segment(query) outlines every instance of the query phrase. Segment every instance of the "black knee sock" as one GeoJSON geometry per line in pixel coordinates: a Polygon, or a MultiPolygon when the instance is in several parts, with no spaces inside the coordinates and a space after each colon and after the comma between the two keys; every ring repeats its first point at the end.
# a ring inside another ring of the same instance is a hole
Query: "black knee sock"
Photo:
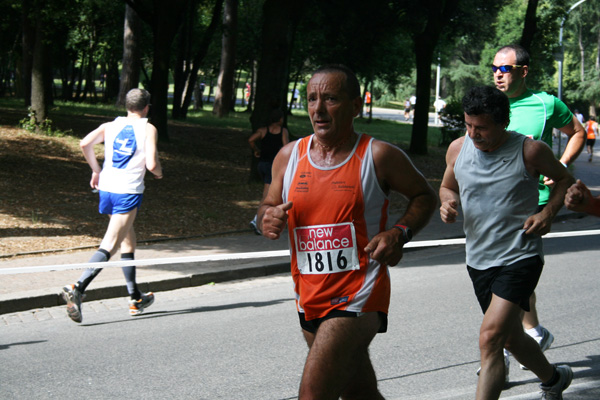
{"type": "MultiPolygon", "coordinates": [[[[132,300],[138,300],[141,298],[141,294],[137,286],[136,279],[136,266],[128,266],[126,267],[121,267],[126,280],[127,288],[128,292],[132,300]]],[[[121,253],[121,260],[134,260],[134,253],[121,253]]]]}
{"type": "MultiPolygon", "coordinates": [[[[77,283],[80,292],[83,293],[94,278],[101,272],[102,268],[89,268],[83,272],[77,283]]],[[[89,261],[90,263],[101,262],[105,262],[109,260],[111,256],[109,252],[105,250],[100,248],[93,254],[89,261]]]]}

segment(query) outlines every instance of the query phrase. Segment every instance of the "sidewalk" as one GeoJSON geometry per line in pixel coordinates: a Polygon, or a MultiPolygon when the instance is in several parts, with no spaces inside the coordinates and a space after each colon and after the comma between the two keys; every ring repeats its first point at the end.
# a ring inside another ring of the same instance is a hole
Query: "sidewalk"
{"type": "MultiPolygon", "coordinates": [[[[137,278],[140,290],[158,292],[203,285],[213,282],[220,282],[285,273],[290,271],[289,256],[249,260],[196,262],[141,267],[137,268],[137,278]]],[[[248,229],[248,233],[238,233],[217,237],[180,241],[168,241],[139,246],[136,252],[136,260],[183,257],[217,254],[283,250],[288,248],[287,235],[275,242],[254,234],[248,229]]],[[[0,289],[0,314],[60,305],[58,293],[64,285],[76,282],[81,270],[62,271],[2,275],[0,289]]],[[[118,268],[107,268],[99,274],[86,292],[86,301],[127,296],[122,270],[118,268]]],[[[36,266],[86,263],[94,249],[23,258],[0,260],[0,269],[36,266]]],[[[437,210],[428,226],[415,237],[415,242],[459,238],[464,236],[461,220],[454,224],[443,224],[437,210]]],[[[552,232],[562,232],[595,229],[600,229],[600,219],[571,212],[562,208],[553,225],[552,232]]],[[[589,164],[585,150],[575,163],[574,175],[586,183],[597,196],[600,192],[600,154],[589,164]]],[[[404,251],[419,251],[419,248],[411,248],[404,251]]]]}

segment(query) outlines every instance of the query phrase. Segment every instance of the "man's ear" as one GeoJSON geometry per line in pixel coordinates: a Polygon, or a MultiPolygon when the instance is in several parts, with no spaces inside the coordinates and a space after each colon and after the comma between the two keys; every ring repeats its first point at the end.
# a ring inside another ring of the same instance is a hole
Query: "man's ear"
{"type": "Polygon", "coordinates": [[[522,72],[522,77],[525,78],[528,74],[528,65],[525,65],[521,68],[522,72]]]}

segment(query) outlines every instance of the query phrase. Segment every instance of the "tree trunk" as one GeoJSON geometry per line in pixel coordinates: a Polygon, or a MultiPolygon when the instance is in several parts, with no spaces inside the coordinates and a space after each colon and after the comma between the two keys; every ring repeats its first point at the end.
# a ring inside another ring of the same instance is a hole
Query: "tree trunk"
{"type": "Polygon", "coordinates": [[[186,86],[188,83],[188,77],[192,69],[192,53],[191,48],[193,41],[195,9],[195,1],[191,1],[187,6],[186,15],[183,22],[179,36],[176,61],[173,73],[174,79],[174,86],[172,110],[172,118],[178,119],[183,117],[183,98],[186,91],[186,86]]]}
{"type": "Polygon", "coordinates": [[[33,10],[33,0],[22,0],[22,54],[22,67],[21,78],[23,97],[24,95],[25,106],[31,106],[31,100],[32,70],[33,64],[33,55],[35,40],[35,23],[33,20],[34,11],[33,10]]]}
{"type": "Polygon", "coordinates": [[[143,2],[134,0],[126,0],[127,4],[134,8],[137,14],[151,26],[153,33],[153,45],[154,55],[150,90],[152,98],[151,120],[157,129],[159,141],[169,141],[167,126],[168,93],[169,77],[169,67],[171,46],[181,23],[181,17],[189,0],[170,0],[169,2],[154,0],[152,9],[144,8],[143,2]]]}
{"type": "MultiPolygon", "coordinates": [[[[97,100],[97,95],[95,81],[96,64],[96,60],[94,60],[95,46],[89,48],[88,63],[86,70],[85,87],[85,92],[90,96],[90,100],[94,102],[97,100]]],[[[84,95],[84,102],[87,98],[84,95]]]]}
{"type": "Polygon", "coordinates": [[[416,34],[414,42],[415,48],[417,76],[416,97],[417,97],[412,130],[410,148],[410,152],[416,154],[427,154],[428,117],[431,86],[431,77],[433,54],[443,28],[449,20],[449,16],[454,15],[458,5],[458,0],[433,0],[429,2],[426,26],[422,31],[416,34]]]}
{"type": "Polygon", "coordinates": [[[531,44],[533,40],[535,34],[537,30],[537,23],[536,12],[539,0],[528,0],[528,6],[526,12],[524,26],[521,39],[519,44],[529,52],[531,52],[531,44]]]}
{"type": "MultiPolygon", "coordinates": [[[[597,72],[596,77],[600,79],[600,29],[598,29],[597,44],[596,55],[595,64],[596,74],[597,72]]],[[[600,18],[599,16],[596,26],[600,28],[600,18]]]]}
{"type": "Polygon", "coordinates": [[[287,102],[287,87],[289,63],[293,35],[303,10],[306,5],[306,0],[291,1],[266,0],[263,7],[264,22],[263,24],[261,61],[258,68],[255,95],[251,93],[251,102],[254,95],[253,103],[254,107],[250,120],[254,131],[267,124],[270,112],[274,108],[281,108],[284,113],[287,102]]]}
{"type": "Polygon", "coordinates": [[[257,61],[253,60],[251,64],[252,66],[250,85],[250,95],[248,99],[247,106],[247,112],[251,112],[252,114],[255,95],[256,85],[256,78],[258,71],[257,61]]]}
{"type": "MultiPolygon", "coordinates": [[[[595,79],[600,79],[600,28],[597,34],[597,44],[595,62],[594,66],[595,70],[595,79]]],[[[592,116],[596,118],[596,122],[598,120],[597,117],[596,109],[598,98],[590,99],[589,110],[589,116],[592,117],[592,116]]],[[[600,18],[599,16],[596,27],[600,27],[600,18]]]]}
{"type": "Polygon", "coordinates": [[[111,57],[107,63],[107,68],[105,88],[105,103],[116,99],[119,93],[119,88],[120,84],[119,77],[119,65],[118,61],[116,57],[111,57]]]}
{"type": "Polygon", "coordinates": [[[121,77],[116,105],[123,107],[125,106],[125,98],[128,91],[139,86],[139,82],[140,66],[141,62],[140,57],[140,50],[137,41],[141,31],[141,21],[138,15],[130,6],[126,4],[124,26],[122,68],[121,77]]]}
{"type": "Polygon", "coordinates": [[[580,23],[579,27],[578,38],[578,42],[580,53],[580,68],[581,82],[585,82],[585,49],[583,43],[582,32],[583,28],[580,23]]]}
{"type": "Polygon", "coordinates": [[[155,33],[154,44],[154,57],[150,89],[152,100],[151,119],[158,131],[158,137],[160,141],[168,142],[169,138],[167,126],[168,92],[169,81],[168,77],[169,73],[168,63],[170,55],[170,48],[172,41],[165,35],[160,34],[161,28],[155,33]]]}
{"type": "Polygon", "coordinates": [[[48,49],[45,38],[45,24],[41,14],[40,10],[36,10],[38,18],[36,22],[35,43],[33,49],[33,55],[31,81],[31,106],[33,113],[31,122],[38,125],[47,119],[47,113],[49,100],[46,81],[48,69],[46,65],[49,59],[48,54],[48,49]]]}
{"type": "Polygon", "coordinates": [[[215,102],[213,108],[213,114],[220,118],[228,116],[231,106],[235,64],[235,57],[237,28],[238,0],[225,0],[225,4],[223,16],[223,30],[220,71],[217,82],[217,89],[215,95],[215,102]]]}
{"type": "Polygon", "coordinates": [[[416,89],[416,99],[410,147],[410,152],[414,154],[427,154],[428,120],[429,103],[431,87],[431,74],[432,70],[431,66],[435,44],[428,40],[428,38],[420,35],[415,42],[416,68],[417,72],[416,89]]]}
{"type": "MultiPolygon", "coordinates": [[[[202,41],[199,47],[192,63],[192,69],[187,79],[186,92],[183,101],[181,113],[181,118],[186,118],[188,109],[192,99],[193,90],[198,86],[196,85],[199,67],[206,56],[209,47],[215,32],[220,22],[220,17],[223,6],[223,0],[217,0],[214,5],[211,22],[203,36],[202,41]]],[[[203,107],[202,98],[199,102],[201,110],[203,107]]]]}

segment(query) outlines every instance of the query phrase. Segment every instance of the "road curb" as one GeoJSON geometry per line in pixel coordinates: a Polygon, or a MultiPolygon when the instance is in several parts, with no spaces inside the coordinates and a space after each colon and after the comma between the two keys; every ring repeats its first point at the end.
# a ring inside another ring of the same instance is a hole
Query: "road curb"
{"type": "MultiPolygon", "coordinates": [[[[261,277],[290,272],[291,267],[289,261],[274,261],[270,263],[266,262],[259,263],[255,261],[232,269],[224,269],[216,271],[210,271],[183,276],[171,277],[149,281],[137,282],[141,292],[153,291],[157,292],[173,290],[184,288],[201,286],[213,282],[218,283],[251,278],[261,277]]],[[[48,307],[52,307],[65,304],[57,290],[54,294],[43,293],[10,299],[0,300],[0,315],[48,307]]],[[[86,301],[102,300],[127,296],[125,285],[121,284],[90,289],[86,291],[86,301]]],[[[554,220],[555,223],[575,219],[587,218],[587,214],[567,212],[569,213],[560,212],[554,220]]],[[[417,251],[436,246],[432,245],[423,247],[411,248],[405,248],[404,252],[417,251]]],[[[453,237],[444,239],[450,239],[464,237],[464,235],[457,235],[453,237]]],[[[201,269],[201,263],[197,263],[198,269],[201,269]]]]}
{"type": "MultiPolygon", "coordinates": [[[[291,267],[289,261],[260,265],[252,264],[232,270],[212,271],[184,276],[167,278],[144,282],[138,282],[139,289],[143,292],[153,291],[157,292],[173,290],[190,287],[196,287],[215,282],[219,283],[242,279],[261,277],[289,272],[291,267]]],[[[56,294],[42,294],[4,300],[0,300],[0,315],[42,308],[64,305],[58,289],[56,294]]],[[[126,286],[120,285],[90,289],[85,292],[85,301],[102,300],[127,296],[126,286]]]]}

